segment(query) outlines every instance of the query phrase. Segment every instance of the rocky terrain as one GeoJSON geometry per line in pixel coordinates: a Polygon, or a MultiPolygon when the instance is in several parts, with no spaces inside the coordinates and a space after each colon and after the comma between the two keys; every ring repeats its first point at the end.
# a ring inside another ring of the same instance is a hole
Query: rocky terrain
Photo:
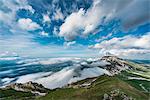
{"type": "Polygon", "coordinates": [[[30,92],[36,95],[41,95],[42,96],[46,95],[46,94],[48,90],[49,89],[46,89],[43,85],[36,83],[34,83],[30,81],[31,82],[23,83],[25,84],[17,83],[16,83],[6,86],[5,89],[13,89],[17,91],[28,92],[30,92]]]}
{"type": "MultiPolygon", "coordinates": [[[[31,81],[26,83],[20,84],[22,83],[16,83],[9,85],[2,89],[0,89],[0,98],[5,100],[6,99],[7,100],[8,98],[12,100],[15,99],[30,99],[49,100],[136,100],[148,100],[150,97],[150,72],[149,67],[139,64],[134,63],[126,60],[124,60],[115,56],[105,56],[101,58],[94,60],[88,60],[79,64],[81,66],[74,69],[77,73],[78,69],[83,70],[86,68],[90,68],[97,67],[102,68],[108,71],[110,73],[104,73],[106,74],[100,76],[88,78],[75,82],[69,84],[62,87],[63,88],[48,89],[43,86],[40,84],[32,82],[31,81]],[[19,94],[20,93],[23,95],[13,96],[19,94]],[[8,95],[6,94],[11,94],[12,95],[8,95]],[[25,94],[28,93],[30,94],[25,94]]],[[[75,74],[78,75],[72,77],[77,77],[79,75],[75,74]]]]}
{"type": "Polygon", "coordinates": [[[124,70],[128,69],[130,66],[127,65],[125,60],[122,59],[117,57],[118,56],[105,56],[100,59],[103,60],[110,63],[111,64],[109,64],[103,67],[107,70],[113,75],[117,74],[124,70]]]}

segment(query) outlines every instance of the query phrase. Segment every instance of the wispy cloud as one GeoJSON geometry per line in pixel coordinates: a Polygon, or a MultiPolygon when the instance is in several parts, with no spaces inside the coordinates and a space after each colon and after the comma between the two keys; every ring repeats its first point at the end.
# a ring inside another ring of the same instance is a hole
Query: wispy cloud
{"type": "Polygon", "coordinates": [[[119,56],[122,52],[126,52],[123,54],[130,55],[126,53],[128,52],[136,54],[145,54],[149,52],[149,33],[145,34],[150,30],[146,29],[148,25],[146,23],[150,23],[149,19],[150,17],[148,7],[149,1],[147,0],[93,0],[75,0],[67,2],[64,0],[53,0],[49,1],[37,0],[1,0],[0,3],[0,20],[0,52],[10,51],[15,52],[22,54],[46,56],[53,56],[57,55],[62,56],[95,56],[98,50],[88,49],[88,45],[92,45],[93,48],[101,49],[101,51],[110,51],[114,53],[119,49],[120,51],[119,56]],[[139,30],[141,37],[134,36],[139,32],[135,33],[133,31],[137,28],[142,25],[147,25],[147,26],[139,30]],[[112,26],[112,22],[117,23],[116,27],[112,26]],[[130,35],[125,36],[129,33],[130,35]]]}
{"type": "Polygon", "coordinates": [[[105,40],[100,43],[95,44],[94,46],[90,46],[90,48],[92,48],[99,49],[102,54],[103,52],[103,54],[107,52],[109,52],[115,55],[124,56],[128,57],[133,54],[134,54],[135,58],[138,55],[142,55],[149,58],[147,55],[150,54],[150,32],[148,32],[148,33],[144,35],[139,37],[131,35],[126,36],[118,38],[115,38],[115,37],[109,40],[105,40]]]}
{"type": "Polygon", "coordinates": [[[44,14],[43,17],[43,22],[46,23],[50,23],[51,21],[51,20],[48,14],[44,14]]]}
{"type": "Polygon", "coordinates": [[[28,10],[33,13],[34,13],[34,8],[33,10],[32,6],[30,6],[26,0],[8,0],[10,1],[1,0],[2,5],[8,9],[8,11],[0,10],[0,21],[4,22],[5,23],[10,26],[14,26],[16,24],[12,24],[16,22],[15,19],[16,21],[16,14],[18,10],[23,9],[28,10]]]}

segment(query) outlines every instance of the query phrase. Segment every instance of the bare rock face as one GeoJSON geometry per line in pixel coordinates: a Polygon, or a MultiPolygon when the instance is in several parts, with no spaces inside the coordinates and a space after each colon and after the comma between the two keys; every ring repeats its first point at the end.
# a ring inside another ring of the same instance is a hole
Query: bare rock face
{"type": "Polygon", "coordinates": [[[111,63],[112,64],[118,65],[121,66],[125,65],[125,60],[122,59],[117,57],[118,56],[104,56],[100,59],[103,60],[104,60],[111,63]]]}
{"type": "Polygon", "coordinates": [[[129,68],[129,67],[130,66],[126,65],[126,61],[122,59],[117,57],[118,56],[105,56],[101,58],[101,60],[109,62],[111,64],[109,64],[103,67],[107,70],[113,75],[120,73],[122,70],[125,70],[129,68]]]}
{"type": "Polygon", "coordinates": [[[34,94],[41,95],[45,95],[46,94],[48,89],[46,89],[43,85],[36,83],[29,81],[31,82],[23,83],[25,84],[20,83],[16,83],[6,86],[5,90],[6,89],[13,89],[17,91],[30,92],[34,94]]]}
{"type": "Polygon", "coordinates": [[[103,97],[103,100],[114,100],[118,99],[123,100],[135,100],[135,99],[129,96],[120,90],[118,89],[116,89],[112,91],[108,94],[106,92],[103,97]]]}
{"type": "Polygon", "coordinates": [[[69,84],[64,88],[90,88],[92,84],[92,83],[96,81],[97,77],[92,77],[94,78],[88,78],[83,81],[82,80],[74,83],[69,84]]]}

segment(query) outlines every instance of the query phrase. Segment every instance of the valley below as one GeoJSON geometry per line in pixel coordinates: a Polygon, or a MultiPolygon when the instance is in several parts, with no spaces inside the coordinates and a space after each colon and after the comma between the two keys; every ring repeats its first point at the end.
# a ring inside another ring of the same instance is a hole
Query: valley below
{"type": "Polygon", "coordinates": [[[48,65],[51,65],[52,67],[57,66],[57,68],[62,67],[62,65],[68,67],[64,67],[59,70],[55,72],[53,71],[45,72],[41,72],[30,74],[20,76],[16,78],[17,79],[9,83],[8,82],[8,81],[4,83],[0,90],[0,99],[5,100],[27,100],[25,99],[32,100],[87,100],[149,100],[150,98],[150,65],[131,61],[122,59],[115,56],[105,56],[101,58],[91,59],[86,59],[82,60],[78,58],[74,59],[59,59],[37,62],[39,64],[43,63],[46,65],[43,67],[48,67],[48,65]]]}

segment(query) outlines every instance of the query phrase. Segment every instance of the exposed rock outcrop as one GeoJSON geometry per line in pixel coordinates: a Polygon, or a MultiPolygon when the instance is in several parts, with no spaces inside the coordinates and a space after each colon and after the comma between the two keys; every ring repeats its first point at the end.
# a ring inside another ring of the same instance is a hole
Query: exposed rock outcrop
{"type": "Polygon", "coordinates": [[[13,89],[17,91],[30,92],[34,94],[41,95],[45,95],[46,94],[48,89],[46,89],[43,85],[36,83],[29,81],[31,82],[23,83],[25,84],[20,83],[16,83],[6,86],[5,90],[6,89],[13,89]]]}
{"type": "Polygon", "coordinates": [[[126,61],[122,59],[117,57],[118,56],[105,56],[100,59],[104,61],[111,63],[106,65],[106,66],[103,67],[107,70],[113,75],[120,73],[122,70],[125,70],[129,68],[129,67],[126,63],[126,61]]]}
{"type": "Polygon", "coordinates": [[[115,99],[119,100],[117,99],[124,100],[135,100],[135,99],[129,96],[120,90],[118,89],[116,89],[112,91],[108,94],[109,93],[105,93],[103,96],[103,100],[117,100],[115,99]]]}

